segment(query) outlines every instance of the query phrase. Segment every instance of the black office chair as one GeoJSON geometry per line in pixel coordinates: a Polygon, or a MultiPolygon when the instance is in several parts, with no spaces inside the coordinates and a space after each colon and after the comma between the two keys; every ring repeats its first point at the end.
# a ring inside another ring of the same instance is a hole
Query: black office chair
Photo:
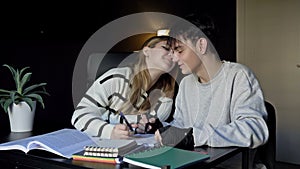
{"type": "Polygon", "coordinates": [[[135,55],[137,54],[130,52],[120,52],[118,53],[106,53],[106,54],[103,59],[99,65],[99,66],[96,73],[96,79],[99,77],[108,70],[112,68],[120,67],[125,66],[132,64],[135,60],[136,59],[131,59],[137,56],[135,55]],[[125,60],[128,59],[128,61],[125,60]]]}
{"type": "Polygon", "coordinates": [[[269,139],[267,143],[262,146],[258,147],[257,150],[254,161],[262,163],[268,168],[266,169],[274,169],[276,160],[275,161],[276,151],[276,112],[275,108],[270,102],[266,101],[265,100],[265,104],[268,115],[268,119],[266,121],[269,131],[269,139]]]}
{"type": "Polygon", "coordinates": [[[87,65],[87,79],[86,90],[92,85],[94,81],[104,73],[109,70],[113,68],[126,66],[132,64],[129,62],[133,62],[135,58],[135,56],[133,52],[110,52],[108,53],[95,53],[91,54],[88,58],[87,65]]]}

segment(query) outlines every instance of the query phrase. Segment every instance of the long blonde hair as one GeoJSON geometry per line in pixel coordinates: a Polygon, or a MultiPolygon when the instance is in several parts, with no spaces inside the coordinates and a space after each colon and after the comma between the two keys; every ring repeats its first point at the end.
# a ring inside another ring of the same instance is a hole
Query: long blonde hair
{"type": "MultiPolygon", "coordinates": [[[[133,65],[133,77],[131,80],[131,88],[128,99],[125,103],[120,109],[124,114],[139,114],[146,111],[154,108],[152,104],[152,108],[149,97],[142,100],[140,100],[143,93],[147,91],[147,94],[156,88],[162,90],[160,96],[164,96],[168,97],[173,98],[175,87],[175,79],[177,75],[177,69],[173,69],[171,72],[162,74],[152,87],[150,87],[151,83],[151,78],[146,63],[146,57],[141,50],[138,54],[138,58],[137,62],[133,65]]],[[[156,36],[147,40],[144,44],[142,48],[146,47],[155,48],[156,44],[162,41],[167,41],[168,43],[170,37],[166,36],[156,36]]],[[[153,102],[157,102],[159,97],[158,98],[153,102]]]]}

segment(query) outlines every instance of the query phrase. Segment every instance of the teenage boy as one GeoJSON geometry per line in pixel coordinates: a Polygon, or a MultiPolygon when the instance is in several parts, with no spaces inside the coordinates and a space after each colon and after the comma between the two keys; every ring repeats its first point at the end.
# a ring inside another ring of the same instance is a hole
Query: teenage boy
{"type": "Polygon", "coordinates": [[[258,81],[252,71],[247,67],[241,64],[224,61],[221,60],[213,44],[203,31],[210,33],[209,29],[213,28],[213,24],[206,24],[206,27],[202,25],[201,19],[192,18],[191,23],[184,23],[178,24],[171,29],[171,37],[176,38],[171,43],[174,52],[173,57],[173,61],[177,63],[183,74],[188,74],[180,83],[178,92],[175,103],[176,107],[174,115],[174,120],[166,127],[156,132],[156,136],[162,143],[175,142],[179,143],[183,139],[185,143],[192,143],[188,139],[194,139],[194,146],[198,146],[207,145],[213,147],[223,147],[234,146],[255,148],[265,143],[268,139],[269,134],[265,119],[268,116],[265,108],[263,94],[258,81]],[[193,133],[191,138],[183,137],[188,129],[192,129],[193,133]]]}

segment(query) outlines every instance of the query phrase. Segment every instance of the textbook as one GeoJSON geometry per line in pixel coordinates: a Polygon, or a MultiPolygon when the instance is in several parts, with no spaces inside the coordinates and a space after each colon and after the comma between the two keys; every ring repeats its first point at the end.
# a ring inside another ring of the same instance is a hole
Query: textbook
{"type": "Polygon", "coordinates": [[[35,149],[44,150],[58,155],[69,159],[72,157],[72,154],[79,152],[84,150],[84,146],[89,145],[95,145],[95,144],[94,140],[84,133],[75,129],[63,129],[49,133],[44,134],[13,141],[0,144],[0,150],[20,150],[26,153],[27,153],[31,150],[35,149]]]}
{"type": "Polygon", "coordinates": [[[128,163],[131,164],[142,167],[147,168],[161,169],[163,167],[169,168],[173,169],[187,166],[193,164],[197,162],[203,161],[209,158],[209,155],[187,150],[180,149],[172,147],[166,146],[161,146],[163,147],[154,148],[147,150],[130,154],[125,155],[123,159],[123,161],[128,163]]]}
{"type": "Polygon", "coordinates": [[[88,156],[107,157],[114,157],[123,156],[127,153],[133,150],[139,146],[135,140],[117,139],[98,139],[100,140],[95,140],[96,146],[94,145],[89,146],[85,146],[84,151],[84,155],[88,156]]]}

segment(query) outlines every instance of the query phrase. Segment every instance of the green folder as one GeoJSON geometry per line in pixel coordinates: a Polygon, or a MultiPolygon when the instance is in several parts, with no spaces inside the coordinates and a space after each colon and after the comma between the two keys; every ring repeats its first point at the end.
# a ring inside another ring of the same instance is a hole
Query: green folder
{"type": "Polygon", "coordinates": [[[167,146],[162,146],[162,147],[150,149],[145,151],[135,153],[126,155],[124,156],[123,161],[133,165],[140,166],[146,168],[155,168],[159,169],[164,167],[173,169],[182,167],[187,166],[193,164],[197,162],[203,161],[209,158],[209,155],[205,154],[202,154],[198,152],[191,151],[179,149],[167,146]]]}

